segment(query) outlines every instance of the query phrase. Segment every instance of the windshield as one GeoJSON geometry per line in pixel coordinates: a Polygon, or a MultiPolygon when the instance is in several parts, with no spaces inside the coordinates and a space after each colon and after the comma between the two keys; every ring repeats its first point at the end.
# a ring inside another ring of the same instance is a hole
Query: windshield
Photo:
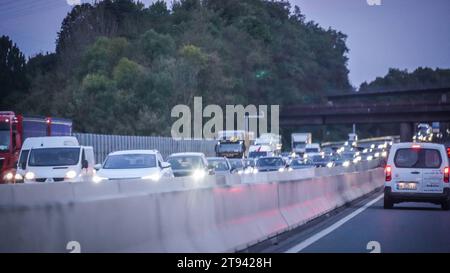
{"type": "Polygon", "coordinates": [[[316,162],[327,161],[328,159],[327,157],[319,155],[314,155],[316,156],[312,156],[311,159],[312,161],[316,162]]]}
{"type": "Polygon", "coordinates": [[[260,157],[267,156],[267,152],[259,152],[253,151],[255,152],[250,152],[249,155],[250,158],[255,158],[260,157]]]}
{"type": "Polygon", "coordinates": [[[156,156],[152,154],[124,154],[122,155],[114,155],[108,156],[103,167],[105,169],[135,169],[148,168],[152,168],[156,167],[156,156]]]}
{"type": "Polygon", "coordinates": [[[307,153],[318,153],[319,151],[319,149],[317,148],[306,148],[305,151],[307,153]]]}
{"type": "Polygon", "coordinates": [[[9,129],[8,124],[1,124],[0,127],[0,151],[6,151],[9,149],[10,143],[10,133],[9,129]]]}
{"type": "Polygon", "coordinates": [[[298,142],[294,143],[294,148],[299,149],[305,148],[306,144],[307,143],[303,143],[298,142]]]}
{"type": "Polygon", "coordinates": [[[30,153],[28,165],[31,166],[64,166],[77,165],[79,161],[80,148],[43,148],[41,149],[32,149],[30,153]]]}
{"type": "Polygon", "coordinates": [[[229,167],[226,161],[227,160],[221,159],[208,159],[208,163],[213,166],[216,171],[228,171],[229,169],[229,167]]]}
{"type": "Polygon", "coordinates": [[[284,166],[284,163],[282,159],[280,158],[260,158],[257,162],[257,166],[268,166],[279,167],[284,166]]]}
{"type": "Polygon", "coordinates": [[[204,167],[201,157],[197,156],[177,156],[175,157],[170,157],[169,156],[168,161],[171,165],[172,170],[188,170],[202,168],[204,167]]]}
{"type": "Polygon", "coordinates": [[[296,159],[297,160],[292,160],[290,164],[290,165],[295,167],[296,166],[310,165],[310,161],[306,160],[304,161],[296,159]]]}
{"type": "Polygon", "coordinates": [[[236,143],[226,143],[218,145],[218,152],[241,152],[243,148],[242,144],[236,143]]]}
{"type": "Polygon", "coordinates": [[[238,169],[242,169],[244,167],[243,164],[242,160],[238,159],[233,159],[235,160],[229,160],[230,163],[233,168],[238,169]]]}

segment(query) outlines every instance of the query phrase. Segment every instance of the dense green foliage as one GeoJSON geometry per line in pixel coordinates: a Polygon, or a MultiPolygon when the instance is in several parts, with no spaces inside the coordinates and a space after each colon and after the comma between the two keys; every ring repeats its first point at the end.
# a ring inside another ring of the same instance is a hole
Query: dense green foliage
{"type": "Polygon", "coordinates": [[[28,85],[28,81],[26,71],[26,61],[24,56],[15,44],[6,36],[1,36],[0,41],[0,108],[5,108],[12,104],[20,98],[18,97],[22,95],[27,91],[28,85]]]}
{"type": "Polygon", "coordinates": [[[410,73],[406,70],[402,70],[391,68],[384,77],[378,77],[373,81],[369,83],[362,83],[359,90],[364,92],[365,91],[396,90],[418,89],[429,88],[450,87],[450,69],[440,69],[438,68],[434,70],[426,67],[424,68],[420,67],[410,73]]]}
{"type": "Polygon", "coordinates": [[[223,106],[227,104],[279,104],[320,102],[329,90],[349,90],[345,35],[332,29],[324,30],[314,23],[305,21],[298,7],[293,8],[285,1],[251,0],[177,0],[169,10],[164,1],[158,1],[147,7],[129,0],[105,0],[93,5],[85,4],[74,7],[63,21],[54,54],[36,56],[29,61],[30,69],[31,88],[16,101],[14,110],[32,114],[45,114],[73,118],[77,131],[86,132],[132,134],[168,134],[171,126],[170,109],[177,104],[191,105],[194,96],[203,96],[203,104],[217,104],[223,106]]]}

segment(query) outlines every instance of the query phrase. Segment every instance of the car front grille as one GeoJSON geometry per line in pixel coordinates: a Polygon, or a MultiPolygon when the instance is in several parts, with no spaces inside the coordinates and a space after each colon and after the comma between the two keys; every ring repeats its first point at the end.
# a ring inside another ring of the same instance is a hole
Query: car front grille
{"type": "MultiPolygon", "coordinates": [[[[38,182],[44,182],[48,179],[46,178],[36,178],[35,181],[38,182]]],[[[53,181],[56,182],[60,182],[64,181],[64,178],[53,178],[53,181]]]]}

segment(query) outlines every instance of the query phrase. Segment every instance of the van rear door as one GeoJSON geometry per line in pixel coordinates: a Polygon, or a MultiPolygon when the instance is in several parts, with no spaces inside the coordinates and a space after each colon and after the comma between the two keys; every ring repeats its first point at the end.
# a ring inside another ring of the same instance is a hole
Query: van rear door
{"type": "Polygon", "coordinates": [[[442,158],[438,149],[424,148],[418,146],[414,147],[397,149],[394,158],[395,167],[392,171],[392,180],[394,183],[393,192],[408,192],[431,193],[443,192],[443,183],[440,168],[442,164],[442,158]]]}

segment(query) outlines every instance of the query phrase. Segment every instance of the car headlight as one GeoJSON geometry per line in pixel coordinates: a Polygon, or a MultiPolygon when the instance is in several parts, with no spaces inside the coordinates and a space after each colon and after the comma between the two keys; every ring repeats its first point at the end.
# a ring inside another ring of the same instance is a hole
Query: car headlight
{"type": "Polygon", "coordinates": [[[239,170],[237,173],[240,175],[244,173],[244,171],[243,170],[239,170]]]}
{"type": "Polygon", "coordinates": [[[9,181],[13,179],[14,177],[13,173],[9,172],[5,175],[4,175],[3,179],[7,181],[9,181]]]}
{"type": "Polygon", "coordinates": [[[326,166],[329,168],[333,167],[333,162],[328,162],[326,166]]]}
{"type": "Polygon", "coordinates": [[[293,171],[293,169],[294,168],[290,167],[287,169],[289,172],[293,171]]]}
{"type": "Polygon", "coordinates": [[[15,180],[18,181],[19,181],[23,180],[23,176],[22,175],[17,173],[15,176],[15,180]]]}
{"type": "Polygon", "coordinates": [[[350,166],[350,162],[349,161],[345,161],[345,163],[344,161],[342,165],[345,167],[349,167],[350,166]]]}
{"type": "Polygon", "coordinates": [[[194,179],[202,179],[206,174],[206,172],[205,171],[201,169],[198,169],[194,171],[192,175],[194,179]]]}
{"type": "Polygon", "coordinates": [[[33,180],[35,178],[35,174],[32,172],[27,172],[25,175],[25,179],[28,180],[33,180]]]}
{"type": "Polygon", "coordinates": [[[107,180],[107,178],[96,175],[92,178],[92,179],[94,183],[99,183],[105,180],[107,180]]]}
{"type": "Polygon", "coordinates": [[[367,161],[369,161],[373,160],[373,156],[371,155],[367,157],[367,161]]]}
{"type": "Polygon", "coordinates": [[[254,168],[256,169],[252,169],[254,170],[252,171],[254,175],[255,174],[258,173],[258,169],[254,168]]]}
{"type": "Polygon", "coordinates": [[[283,168],[279,168],[278,171],[280,172],[284,172],[285,170],[285,168],[281,167],[283,168]]]}
{"type": "Polygon", "coordinates": [[[77,176],[77,172],[73,170],[71,170],[67,172],[65,176],[65,177],[69,179],[73,179],[77,176]]]}
{"type": "Polygon", "coordinates": [[[381,155],[379,154],[381,153],[377,152],[374,154],[375,158],[377,158],[381,155]]]}
{"type": "Polygon", "coordinates": [[[147,176],[145,176],[140,179],[146,180],[159,181],[161,177],[161,174],[159,173],[155,173],[147,176]]]}
{"type": "Polygon", "coordinates": [[[382,157],[387,157],[387,152],[385,151],[384,150],[381,154],[382,157]]]}

